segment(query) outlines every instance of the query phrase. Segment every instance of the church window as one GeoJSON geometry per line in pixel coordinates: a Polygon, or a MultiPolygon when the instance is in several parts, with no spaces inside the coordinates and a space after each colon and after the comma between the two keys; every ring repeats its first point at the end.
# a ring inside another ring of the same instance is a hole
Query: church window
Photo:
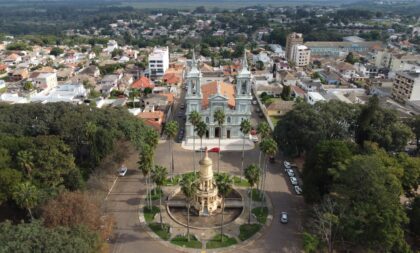
{"type": "Polygon", "coordinates": [[[229,123],[230,125],[231,121],[231,117],[227,117],[227,123],[229,123]]]}
{"type": "Polygon", "coordinates": [[[246,85],[246,81],[243,81],[242,83],[242,87],[241,88],[242,94],[246,94],[247,89],[246,85]]]}
{"type": "Polygon", "coordinates": [[[210,123],[209,117],[206,117],[206,123],[210,123]]]}

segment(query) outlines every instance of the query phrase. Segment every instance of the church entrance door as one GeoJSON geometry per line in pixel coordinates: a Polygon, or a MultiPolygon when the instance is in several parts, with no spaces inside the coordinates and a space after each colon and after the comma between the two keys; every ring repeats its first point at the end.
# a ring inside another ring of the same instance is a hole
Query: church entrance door
{"type": "Polygon", "coordinates": [[[216,127],[215,130],[215,138],[219,138],[221,133],[220,128],[221,127],[216,127]]]}
{"type": "Polygon", "coordinates": [[[206,130],[206,134],[205,135],[206,139],[209,139],[209,130],[206,130]]]}
{"type": "Polygon", "coordinates": [[[230,139],[231,137],[231,130],[229,130],[231,129],[227,130],[227,138],[230,139]]]}

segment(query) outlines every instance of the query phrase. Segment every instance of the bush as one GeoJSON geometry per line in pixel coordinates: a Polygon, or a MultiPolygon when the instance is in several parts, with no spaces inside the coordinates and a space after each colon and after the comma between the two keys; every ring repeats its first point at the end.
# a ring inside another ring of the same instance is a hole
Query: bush
{"type": "Polygon", "coordinates": [[[190,234],[190,241],[188,241],[187,236],[179,235],[178,235],[170,241],[173,244],[183,247],[200,249],[202,248],[202,244],[200,241],[199,242],[195,236],[190,234]]]}
{"type": "Polygon", "coordinates": [[[157,234],[160,238],[164,240],[168,240],[170,238],[170,234],[169,229],[170,228],[168,224],[162,224],[162,225],[159,223],[149,223],[149,226],[152,231],[157,234]]]}
{"type": "Polygon", "coordinates": [[[266,223],[268,214],[268,208],[266,207],[257,207],[252,210],[252,212],[256,217],[259,223],[264,224],[266,223]]]}
{"type": "Polygon", "coordinates": [[[219,234],[217,234],[217,235],[207,242],[206,247],[208,249],[212,249],[216,248],[227,247],[233,245],[237,243],[237,240],[234,238],[229,237],[225,235],[223,235],[223,243],[222,240],[222,236],[219,234]]]}
{"type": "Polygon", "coordinates": [[[159,208],[157,206],[153,206],[150,208],[146,206],[143,209],[144,217],[146,222],[148,223],[153,221],[155,216],[159,211],[159,208]]]}
{"type": "MultiPolygon", "coordinates": [[[[252,200],[254,201],[258,201],[258,202],[262,201],[262,196],[263,196],[261,191],[256,189],[252,189],[252,200]]],[[[250,196],[249,194],[248,196],[250,196]]]]}
{"type": "Polygon", "coordinates": [[[247,240],[248,239],[258,232],[261,229],[262,225],[260,224],[244,224],[240,226],[240,233],[238,237],[241,241],[247,240]]]}
{"type": "Polygon", "coordinates": [[[149,194],[148,197],[149,198],[151,194],[151,199],[154,200],[159,200],[163,195],[163,193],[161,189],[154,188],[149,194]]]}

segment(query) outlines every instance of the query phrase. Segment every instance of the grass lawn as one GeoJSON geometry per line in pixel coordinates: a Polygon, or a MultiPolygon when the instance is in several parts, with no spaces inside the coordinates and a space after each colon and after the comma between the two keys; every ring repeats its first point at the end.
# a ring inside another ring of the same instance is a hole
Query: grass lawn
{"type": "Polygon", "coordinates": [[[276,126],[278,121],[280,120],[280,117],[276,116],[270,116],[270,120],[271,120],[274,126],[276,126]]]}
{"type": "Polygon", "coordinates": [[[146,206],[144,208],[143,206],[144,217],[146,222],[148,223],[153,221],[156,214],[159,213],[159,208],[157,206],[153,206],[150,208],[146,206]]]}
{"type": "MultiPolygon", "coordinates": [[[[166,186],[171,186],[178,185],[184,176],[191,175],[195,174],[193,173],[195,172],[191,172],[187,173],[179,175],[175,175],[173,179],[169,178],[167,178],[163,185],[166,186]]],[[[197,172],[196,175],[198,175],[197,173],[199,172],[197,172]]]]}
{"type": "Polygon", "coordinates": [[[268,214],[268,208],[266,207],[259,207],[252,209],[252,212],[256,217],[259,223],[264,224],[266,223],[268,214]]]}
{"type": "Polygon", "coordinates": [[[240,177],[236,176],[233,177],[235,187],[236,186],[245,187],[249,187],[249,184],[247,180],[246,179],[242,179],[241,181],[240,177]]]}
{"type": "Polygon", "coordinates": [[[179,235],[178,235],[171,240],[170,242],[173,244],[183,247],[200,249],[202,248],[202,244],[200,241],[199,242],[195,236],[190,234],[190,241],[187,240],[187,236],[179,235]]]}
{"type": "Polygon", "coordinates": [[[151,194],[151,199],[154,200],[159,200],[160,197],[164,195],[163,194],[162,190],[158,191],[156,188],[152,189],[151,193],[150,192],[148,198],[150,195],[151,194]]]}
{"type": "Polygon", "coordinates": [[[262,195],[260,191],[256,189],[252,189],[252,200],[254,201],[258,201],[258,202],[262,201],[262,195]]]}
{"type": "Polygon", "coordinates": [[[238,237],[242,241],[249,239],[251,237],[261,229],[261,224],[244,224],[240,226],[240,233],[238,237]]]}
{"type": "Polygon", "coordinates": [[[233,245],[237,243],[237,240],[234,238],[229,237],[225,235],[223,235],[223,242],[221,241],[221,237],[222,238],[220,234],[217,234],[217,235],[207,242],[206,247],[208,249],[212,249],[216,248],[227,247],[233,245]]]}
{"type": "Polygon", "coordinates": [[[163,224],[162,227],[160,223],[149,223],[149,226],[153,232],[155,232],[160,238],[164,240],[168,240],[170,237],[169,229],[169,225],[167,224],[163,224]]]}

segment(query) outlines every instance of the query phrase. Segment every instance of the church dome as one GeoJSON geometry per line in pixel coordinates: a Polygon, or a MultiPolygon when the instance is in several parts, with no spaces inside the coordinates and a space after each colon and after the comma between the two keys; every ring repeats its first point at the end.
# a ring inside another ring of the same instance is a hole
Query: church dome
{"type": "Polygon", "coordinates": [[[199,161],[200,167],[200,178],[204,179],[208,179],[213,177],[212,162],[212,160],[208,157],[208,153],[206,149],[206,152],[204,158],[199,161]]]}

